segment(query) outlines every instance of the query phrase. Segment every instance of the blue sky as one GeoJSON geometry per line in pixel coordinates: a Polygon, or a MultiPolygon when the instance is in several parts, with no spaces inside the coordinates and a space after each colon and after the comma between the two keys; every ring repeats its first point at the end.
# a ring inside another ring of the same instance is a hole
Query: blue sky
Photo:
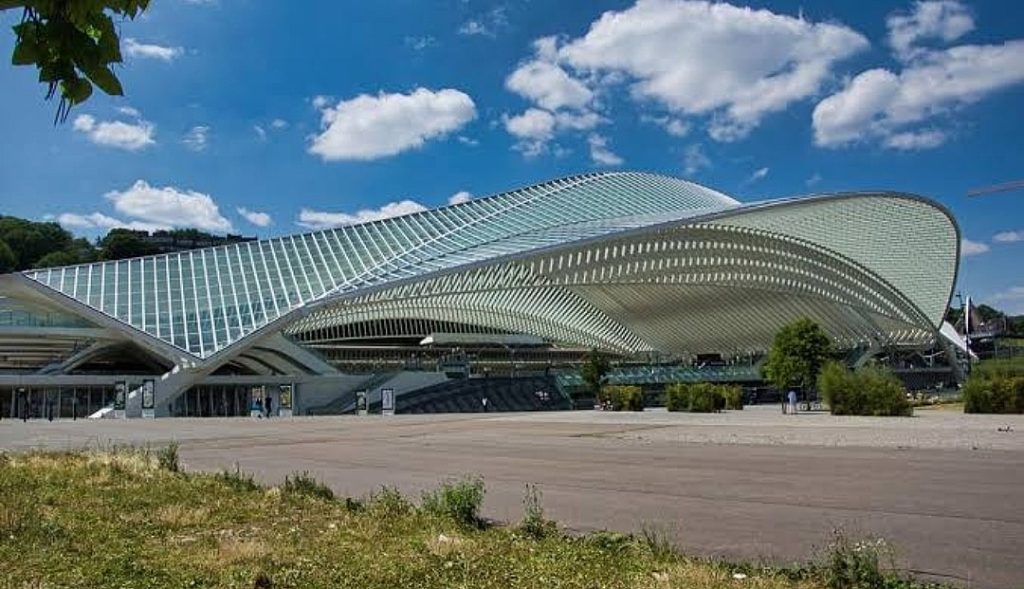
{"type": "MultiPolygon", "coordinates": [[[[913,192],[938,200],[953,210],[969,243],[961,267],[961,287],[976,298],[1024,314],[1024,190],[968,199],[968,189],[1024,178],[1024,4],[1014,0],[903,2],[878,1],[709,3],[680,0],[602,1],[466,0],[294,3],[245,0],[154,0],[144,17],[121,25],[126,61],[119,71],[128,96],[114,99],[97,93],[57,128],[32,68],[0,67],[0,130],[0,213],[59,221],[79,235],[96,236],[117,225],[153,227],[185,225],[266,236],[445,204],[458,193],[480,196],[563,175],[606,168],[648,170],[692,179],[749,201],[815,192],[879,189],[913,192]]],[[[1,36],[0,52],[9,56],[14,36],[1,36]]],[[[0,26],[10,27],[19,15],[0,12],[0,26]]]]}

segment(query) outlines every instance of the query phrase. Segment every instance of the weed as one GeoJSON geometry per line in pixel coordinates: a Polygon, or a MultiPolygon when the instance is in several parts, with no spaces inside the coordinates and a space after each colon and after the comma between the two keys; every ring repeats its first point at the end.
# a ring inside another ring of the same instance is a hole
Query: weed
{"type": "Polygon", "coordinates": [[[156,456],[159,468],[174,473],[178,473],[180,468],[177,442],[172,442],[165,447],[160,449],[156,452],[156,456]]]}
{"type": "Polygon", "coordinates": [[[602,530],[590,534],[584,537],[584,541],[602,550],[613,554],[617,554],[628,550],[635,540],[631,535],[602,530]]]}
{"type": "Polygon", "coordinates": [[[666,529],[650,524],[644,524],[641,528],[640,538],[655,559],[660,560],[665,560],[673,558],[678,554],[676,547],[671,539],[670,535],[666,529]]]}
{"type": "Polygon", "coordinates": [[[252,492],[260,489],[261,487],[254,479],[253,474],[242,472],[238,464],[236,463],[233,471],[223,470],[213,475],[214,479],[236,492],[252,492]]]}
{"type": "Polygon", "coordinates": [[[524,516],[519,528],[526,536],[538,540],[548,537],[557,531],[557,525],[552,521],[546,519],[541,501],[542,495],[536,485],[526,484],[523,498],[524,516]]]}
{"type": "Polygon", "coordinates": [[[315,478],[307,471],[300,471],[286,477],[281,491],[286,494],[300,495],[315,498],[326,500],[334,500],[334,493],[330,488],[315,478]]]}
{"type": "Polygon", "coordinates": [[[368,508],[376,515],[385,520],[406,516],[414,511],[414,507],[410,501],[396,489],[392,487],[383,486],[379,491],[370,497],[368,508]]]}
{"type": "Polygon", "coordinates": [[[429,514],[441,517],[447,517],[464,526],[471,527],[480,527],[481,521],[479,515],[479,511],[484,495],[484,484],[482,479],[478,477],[468,477],[463,479],[444,482],[434,491],[424,493],[422,499],[422,508],[429,514]]]}

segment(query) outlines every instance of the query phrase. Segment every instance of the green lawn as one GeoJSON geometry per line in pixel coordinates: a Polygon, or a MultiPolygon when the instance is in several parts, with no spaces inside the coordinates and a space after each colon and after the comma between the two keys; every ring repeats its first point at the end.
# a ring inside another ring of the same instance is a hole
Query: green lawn
{"type": "MultiPolygon", "coordinates": [[[[363,501],[325,498],[329,491],[308,480],[273,488],[261,487],[242,474],[217,475],[173,472],[176,458],[142,451],[118,450],[101,452],[0,455],[0,587],[297,587],[390,587],[538,587],[816,588],[825,586],[829,569],[809,567],[787,570],[727,564],[680,556],[658,533],[642,538],[605,533],[582,537],[567,536],[542,525],[534,535],[521,526],[460,525],[455,519],[417,507],[396,492],[384,491],[363,501]]],[[[847,558],[859,558],[860,552],[849,551],[847,558]]]]}

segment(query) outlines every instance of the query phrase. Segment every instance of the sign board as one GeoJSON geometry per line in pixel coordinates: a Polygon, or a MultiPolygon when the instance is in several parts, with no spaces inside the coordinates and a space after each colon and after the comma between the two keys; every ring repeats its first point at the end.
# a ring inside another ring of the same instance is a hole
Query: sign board
{"type": "Polygon", "coordinates": [[[279,415],[285,417],[291,417],[293,410],[293,396],[294,384],[283,384],[279,386],[279,415]]]}
{"type": "Polygon", "coordinates": [[[382,413],[386,415],[394,415],[395,411],[395,396],[393,388],[381,388],[382,409],[382,413]]]}
{"type": "Polygon", "coordinates": [[[125,413],[127,390],[127,383],[124,381],[116,381],[114,384],[114,410],[116,418],[125,418],[125,413]]]}
{"type": "Polygon", "coordinates": [[[367,415],[367,402],[366,393],[365,389],[360,391],[356,391],[356,407],[358,415],[364,416],[367,415]]]}
{"type": "Polygon", "coordinates": [[[264,388],[261,386],[255,386],[250,389],[250,413],[251,417],[263,417],[264,388]]]}
{"type": "Polygon", "coordinates": [[[141,387],[142,399],[142,416],[145,418],[151,418],[155,417],[155,381],[152,379],[144,379],[141,387]]]}

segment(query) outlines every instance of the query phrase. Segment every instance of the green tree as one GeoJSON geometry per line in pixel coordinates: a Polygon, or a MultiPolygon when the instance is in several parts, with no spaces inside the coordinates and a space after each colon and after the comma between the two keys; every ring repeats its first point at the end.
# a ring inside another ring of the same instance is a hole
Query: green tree
{"type": "Polygon", "coordinates": [[[776,334],[773,344],[763,368],[765,377],[780,390],[798,385],[805,391],[812,390],[823,365],[833,357],[834,352],[830,339],[816,322],[808,318],[802,318],[786,325],[776,334]]]}
{"type": "Polygon", "coordinates": [[[12,272],[16,269],[17,263],[17,257],[11,248],[5,241],[0,240],[0,274],[12,272]]]}
{"type": "Polygon", "coordinates": [[[113,18],[133,19],[147,8],[150,0],[0,0],[0,10],[22,9],[22,21],[13,27],[16,37],[12,58],[13,65],[34,65],[39,71],[39,81],[48,85],[46,100],[52,99],[59,91],[60,96],[55,121],[65,121],[72,106],[82,103],[91,96],[94,85],[109,95],[123,95],[122,85],[110,66],[122,61],[119,36],[113,18]]]}
{"type": "Polygon", "coordinates": [[[73,241],[72,235],[55,222],[40,223],[9,216],[0,216],[0,239],[8,244],[17,260],[14,270],[22,270],[37,266],[38,261],[51,252],[67,250],[72,245],[73,241]]]}
{"type": "Polygon", "coordinates": [[[600,394],[602,380],[610,370],[611,366],[608,356],[596,349],[592,349],[587,355],[581,370],[581,376],[588,392],[596,398],[600,394]]]}
{"type": "Polygon", "coordinates": [[[157,253],[155,246],[145,242],[137,232],[126,229],[115,228],[110,230],[106,236],[99,241],[100,255],[104,260],[116,260],[141,256],[157,253]]]}

